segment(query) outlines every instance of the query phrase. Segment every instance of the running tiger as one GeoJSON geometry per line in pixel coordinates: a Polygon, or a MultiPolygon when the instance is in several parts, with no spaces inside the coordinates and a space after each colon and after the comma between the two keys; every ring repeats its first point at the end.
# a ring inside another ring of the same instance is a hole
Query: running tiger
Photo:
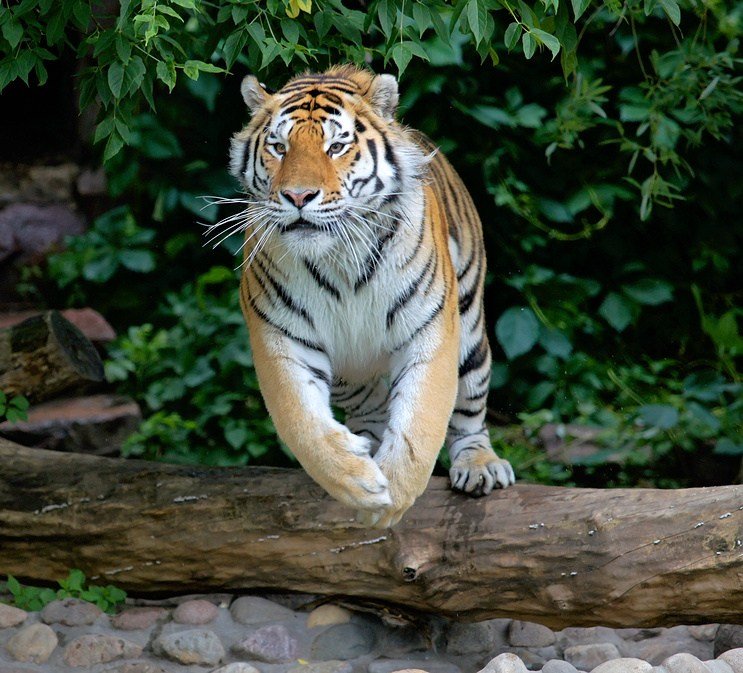
{"type": "Polygon", "coordinates": [[[240,294],[261,391],[278,433],[310,476],[337,500],[359,511],[357,519],[369,526],[394,526],[426,487],[444,441],[451,459],[451,487],[477,497],[515,482],[511,465],[493,452],[484,421],[491,360],[483,313],[485,262],[481,225],[469,193],[449,163],[426,137],[395,122],[398,89],[395,77],[339,65],[324,73],[299,75],[273,95],[249,75],[240,89],[253,118],[246,128],[232,137],[230,171],[244,186],[243,211],[220,226],[246,232],[240,294]],[[331,404],[345,412],[345,426],[334,418],[331,404]]]}

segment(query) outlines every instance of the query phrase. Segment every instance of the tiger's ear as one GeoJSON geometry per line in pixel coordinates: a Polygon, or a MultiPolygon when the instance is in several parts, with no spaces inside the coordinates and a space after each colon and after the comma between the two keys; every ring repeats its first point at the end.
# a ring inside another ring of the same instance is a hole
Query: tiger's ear
{"type": "Polygon", "coordinates": [[[263,85],[259,82],[257,78],[251,75],[247,75],[243,80],[240,88],[242,96],[252,115],[264,105],[270,96],[263,85]]]}
{"type": "Polygon", "coordinates": [[[396,79],[393,75],[387,74],[383,74],[375,77],[371,85],[369,95],[372,108],[379,115],[386,120],[390,121],[394,120],[399,97],[398,92],[398,84],[396,79]]]}

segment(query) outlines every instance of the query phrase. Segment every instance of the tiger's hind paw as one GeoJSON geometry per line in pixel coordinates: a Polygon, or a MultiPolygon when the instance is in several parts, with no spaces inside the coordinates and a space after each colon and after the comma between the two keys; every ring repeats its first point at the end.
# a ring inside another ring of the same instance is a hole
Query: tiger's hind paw
{"type": "Polygon", "coordinates": [[[497,488],[505,488],[515,483],[515,477],[513,469],[508,461],[497,456],[490,447],[474,447],[461,450],[449,471],[452,489],[461,491],[475,497],[487,495],[497,488]]]}

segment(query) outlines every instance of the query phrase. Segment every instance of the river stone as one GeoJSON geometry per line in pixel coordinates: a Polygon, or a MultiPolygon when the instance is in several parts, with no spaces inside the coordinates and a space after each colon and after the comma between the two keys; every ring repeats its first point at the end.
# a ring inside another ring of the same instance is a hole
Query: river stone
{"type": "Polygon", "coordinates": [[[6,649],[14,660],[42,664],[48,660],[58,643],[58,638],[54,631],[46,624],[36,623],[22,629],[12,636],[6,645],[6,649]]]}
{"type": "Polygon", "coordinates": [[[288,669],[287,673],[352,673],[353,668],[351,664],[345,661],[333,660],[328,661],[301,663],[288,669]]]}
{"type": "Polygon", "coordinates": [[[26,611],[0,602],[0,628],[6,628],[18,625],[25,621],[28,614],[26,611]]]}
{"type": "Polygon", "coordinates": [[[348,623],[333,626],[317,636],[312,643],[311,652],[312,659],[319,660],[348,660],[369,654],[374,648],[376,641],[376,635],[372,627],[367,623],[348,623]]]}
{"type": "Polygon", "coordinates": [[[523,662],[517,655],[510,653],[503,653],[491,660],[479,673],[528,673],[528,670],[523,662]]]}
{"type": "Polygon", "coordinates": [[[53,601],[46,605],[40,613],[41,620],[47,624],[61,624],[67,626],[83,626],[93,624],[103,613],[100,608],[89,602],[74,598],[68,598],[53,601]]]}
{"type": "Polygon", "coordinates": [[[509,625],[508,632],[508,640],[511,645],[516,647],[520,646],[525,647],[546,647],[552,645],[556,642],[556,636],[552,630],[540,624],[523,621],[515,620],[509,625]]]}
{"type": "Polygon", "coordinates": [[[258,669],[247,663],[239,662],[237,663],[232,663],[215,670],[211,673],[261,673],[258,669]]]}
{"type": "Polygon", "coordinates": [[[542,669],[542,673],[578,673],[578,670],[573,665],[568,662],[556,659],[551,660],[546,662],[542,669]]]}
{"type": "Polygon", "coordinates": [[[294,618],[294,612],[272,601],[256,596],[244,596],[235,600],[230,607],[230,611],[234,620],[242,624],[249,625],[273,622],[285,621],[294,618]]]}
{"type": "Polygon", "coordinates": [[[710,673],[735,673],[730,665],[726,662],[720,659],[716,659],[703,662],[707,668],[710,673]]]}
{"type": "Polygon", "coordinates": [[[719,624],[705,624],[703,625],[693,625],[688,627],[688,633],[697,640],[708,641],[714,640],[718,630],[719,624]]]}
{"type": "Polygon", "coordinates": [[[714,656],[719,657],[721,653],[732,649],[743,648],[743,625],[727,624],[720,624],[717,631],[714,642],[714,656]]]}
{"type": "Polygon", "coordinates": [[[168,610],[160,607],[135,607],[126,610],[112,617],[110,621],[113,628],[126,631],[145,630],[151,627],[159,620],[168,615],[168,610]]]}
{"type": "Polygon", "coordinates": [[[188,625],[203,625],[211,622],[217,617],[218,609],[214,604],[209,601],[200,599],[189,600],[179,604],[173,612],[172,617],[175,622],[188,625]]]}
{"type": "Polygon", "coordinates": [[[184,664],[208,665],[213,666],[219,663],[225,655],[225,650],[220,640],[214,632],[206,630],[189,630],[160,636],[153,643],[153,651],[157,654],[164,655],[175,661],[184,664]]]}
{"type": "Polygon", "coordinates": [[[661,665],[670,673],[710,673],[705,665],[696,657],[688,653],[679,653],[669,657],[663,661],[661,665]]]}
{"type": "Polygon", "coordinates": [[[68,666],[77,667],[89,667],[96,664],[107,663],[118,658],[128,658],[137,657],[142,654],[142,647],[132,642],[111,635],[89,634],[77,638],[68,644],[64,650],[63,659],[68,666]]]}
{"type": "Polygon", "coordinates": [[[704,641],[693,638],[685,627],[673,627],[652,638],[638,642],[627,643],[619,648],[625,656],[630,656],[645,660],[654,665],[658,665],[669,657],[680,652],[689,653],[701,660],[713,658],[713,646],[711,641],[704,641]]]}
{"type": "Polygon", "coordinates": [[[307,628],[313,628],[323,626],[328,626],[347,623],[351,620],[351,612],[339,606],[331,604],[325,604],[314,609],[309,615],[307,619],[307,628]]]}
{"type": "Polygon", "coordinates": [[[153,663],[145,661],[134,661],[132,662],[127,662],[110,668],[106,668],[102,673],[168,673],[167,670],[153,663]]]}
{"type": "Polygon", "coordinates": [[[743,673],[743,647],[724,652],[717,658],[729,664],[735,673],[743,673]]]}
{"type": "Polygon", "coordinates": [[[564,650],[564,658],[571,663],[577,668],[585,670],[591,671],[602,663],[615,659],[619,659],[621,656],[617,646],[612,643],[591,643],[583,645],[576,645],[569,647],[564,650]]]}
{"type": "Polygon", "coordinates": [[[246,655],[251,659],[255,659],[266,663],[275,664],[291,662],[297,658],[298,648],[297,640],[291,635],[286,627],[282,625],[270,625],[257,630],[233,646],[233,651],[240,655],[246,655]]]}
{"type": "Polygon", "coordinates": [[[394,673],[401,670],[418,669],[424,670],[428,673],[461,673],[461,669],[456,665],[450,662],[443,660],[422,660],[388,659],[384,658],[370,662],[367,669],[368,673],[394,673]]]}
{"type": "Polygon", "coordinates": [[[591,673],[650,673],[653,669],[652,665],[645,661],[634,658],[620,658],[608,661],[601,664],[592,670],[591,673]]]}
{"type": "Polygon", "coordinates": [[[568,627],[556,634],[559,645],[564,649],[576,645],[581,645],[607,643],[612,643],[618,647],[623,644],[624,640],[614,629],[598,626],[600,627],[568,627]]]}
{"type": "Polygon", "coordinates": [[[494,619],[475,623],[452,623],[448,631],[446,650],[448,654],[459,655],[489,653],[500,649],[507,645],[506,635],[511,619],[494,619]]]}

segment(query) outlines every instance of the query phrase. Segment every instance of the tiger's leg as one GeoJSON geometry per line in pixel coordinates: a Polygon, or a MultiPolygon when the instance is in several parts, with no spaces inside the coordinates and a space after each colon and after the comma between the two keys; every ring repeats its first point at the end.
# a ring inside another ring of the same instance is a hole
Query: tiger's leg
{"type": "Polygon", "coordinates": [[[467,286],[464,281],[460,289],[460,336],[458,392],[454,410],[450,419],[446,442],[451,462],[450,475],[452,488],[476,496],[486,495],[496,488],[505,488],[515,482],[514,472],[509,462],[498,457],[493,450],[485,422],[487,398],[489,387],[491,363],[491,353],[486,334],[482,301],[482,286],[475,284],[474,291],[467,291],[467,286]]]}
{"type": "Polygon", "coordinates": [[[387,479],[371,456],[372,442],[367,438],[354,434],[333,418],[330,402],[331,369],[328,357],[322,350],[293,339],[260,318],[250,305],[244,304],[254,361],[262,395],[278,433],[310,476],[334,498],[347,505],[357,509],[379,509],[391,505],[391,499],[387,479]]]}
{"type": "Polygon", "coordinates": [[[334,381],[331,396],[331,402],[342,409],[346,413],[345,426],[356,435],[365,436],[371,441],[372,447],[371,454],[375,454],[381,442],[388,421],[388,387],[384,380],[377,379],[365,384],[358,385],[341,380],[334,381]]]}

